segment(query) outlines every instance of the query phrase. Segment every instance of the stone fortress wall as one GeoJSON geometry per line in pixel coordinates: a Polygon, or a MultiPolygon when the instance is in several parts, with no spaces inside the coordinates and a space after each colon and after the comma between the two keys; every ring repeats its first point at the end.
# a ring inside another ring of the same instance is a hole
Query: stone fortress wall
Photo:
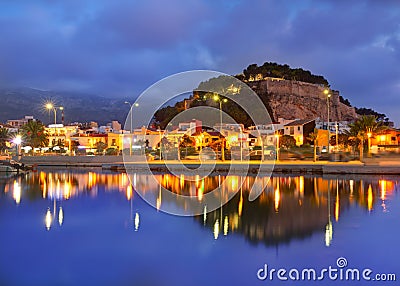
{"type": "MultiPolygon", "coordinates": [[[[269,102],[272,109],[274,120],[280,117],[288,119],[312,119],[319,117],[324,120],[327,120],[327,96],[324,94],[325,86],[303,82],[273,78],[265,78],[265,79],[248,83],[251,88],[258,94],[269,94],[269,102]]],[[[331,89],[330,106],[330,121],[352,121],[358,117],[354,108],[341,103],[339,99],[339,92],[331,89]]]]}

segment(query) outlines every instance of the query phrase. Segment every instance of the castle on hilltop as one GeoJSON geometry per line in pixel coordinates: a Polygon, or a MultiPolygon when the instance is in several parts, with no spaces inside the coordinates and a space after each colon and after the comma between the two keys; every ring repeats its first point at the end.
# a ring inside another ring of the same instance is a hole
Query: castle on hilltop
{"type": "MultiPolygon", "coordinates": [[[[294,119],[299,118],[301,119],[320,118],[327,121],[328,109],[328,100],[327,96],[324,92],[326,86],[322,84],[316,84],[292,80],[287,80],[280,78],[264,77],[261,74],[244,81],[261,97],[265,96],[267,98],[273,114],[270,115],[275,119],[280,118],[294,119]]],[[[340,102],[340,96],[339,91],[330,90],[329,105],[330,109],[329,114],[331,121],[353,121],[358,117],[354,108],[340,102]]]]}

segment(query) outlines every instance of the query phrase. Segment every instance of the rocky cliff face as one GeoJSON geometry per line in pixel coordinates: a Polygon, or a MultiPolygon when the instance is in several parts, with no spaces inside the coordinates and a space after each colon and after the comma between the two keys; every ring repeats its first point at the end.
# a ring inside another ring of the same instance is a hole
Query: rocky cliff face
{"type": "MultiPolygon", "coordinates": [[[[295,81],[276,79],[271,78],[247,83],[259,96],[266,97],[272,112],[271,116],[276,120],[279,118],[292,119],[310,119],[319,117],[324,120],[327,120],[328,109],[327,98],[324,92],[325,86],[295,81]]],[[[332,91],[330,99],[330,121],[351,121],[358,118],[354,108],[346,105],[339,101],[339,91],[332,91]]]]}

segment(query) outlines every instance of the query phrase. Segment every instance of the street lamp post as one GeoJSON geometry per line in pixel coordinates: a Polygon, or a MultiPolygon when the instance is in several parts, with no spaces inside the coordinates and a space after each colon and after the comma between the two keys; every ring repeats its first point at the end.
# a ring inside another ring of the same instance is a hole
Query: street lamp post
{"type": "Polygon", "coordinates": [[[213,98],[215,102],[216,101],[219,102],[220,118],[220,131],[219,129],[222,138],[221,139],[221,160],[223,161],[225,160],[224,151],[225,146],[224,141],[223,135],[222,132],[222,103],[226,103],[228,101],[226,98],[222,99],[216,94],[213,98]]]}
{"type": "Polygon", "coordinates": [[[18,134],[13,140],[13,142],[16,146],[16,156],[18,161],[19,159],[19,155],[20,151],[19,153],[20,144],[22,143],[22,139],[21,135],[18,134]]]}
{"type": "Polygon", "coordinates": [[[132,111],[133,106],[138,107],[139,105],[140,104],[136,103],[131,104],[130,102],[126,101],[124,103],[129,105],[130,107],[130,138],[131,136],[130,141],[130,151],[129,153],[131,157],[132,153],[132,143],[133,137],[132,139],[133,135],[133,126],[132,117],[133,109],[132,111]]]}
{"type": "Polygon", "coordinates": [[[160,141],[159,146],[160,150],[159,151],[159,159],[161,162],[162,158],[162,139],[161,132],[161,128],[158,129],[160,141]]]}
{"type": "Polygon", "coordinates": [[[277,133],[275,134],[276,142],[276,161],[279,161],[279,136],[281,136],[277,133]]]}
{"type": "Polygon", "coordinates": [[[371,157],[371,140],[372,134],[369,128],[367,135],[368,139],[368,157],[371,157]]]}
{"type": "Polygon", "coordinates": [[[324,92],[324,93],[327,97],[327,123],[328,139],[327,152],[329,155],[330,151],[330,118],[330,99],[331,95],[329,89],[325,89],[324,92]]]}
{"type": "Polygon", "coordinates": [[[335,125],[336,137],[336,151],[339,151],[339,139],[338,141],[339,137],[338,139],[339,133],[339,128],[338,123],[337,121],[335,125]]]}
{"type": "Polygon", "coordinates": [[[62,110],[60,111],[64,112],[64,107],[60,106],[59,107],[55,106],[51,103],[50,102],[45,105],[45,108],[49,110],[53,110],[54,114],[54,139],[56,144],[57,138],[57,120],[57,109],[62,110]]]}
{"type": "Polygon", "coordinates": [[[240,158],[242,162],[243,160],[243,148],[242,144],[243,140],[243,133],[242,126],[240,126],[240,158]]]}

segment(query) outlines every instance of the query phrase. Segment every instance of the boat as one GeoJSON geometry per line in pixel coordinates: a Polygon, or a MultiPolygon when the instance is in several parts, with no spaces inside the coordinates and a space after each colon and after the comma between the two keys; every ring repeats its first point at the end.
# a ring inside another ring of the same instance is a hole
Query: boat
{"type": "Polygon", "coordinates": [[[3,173],[23,173],[30,169],[22,163],[12,160],[3,160],[1,161],[0,162],[0,172],[3,173]]]}

